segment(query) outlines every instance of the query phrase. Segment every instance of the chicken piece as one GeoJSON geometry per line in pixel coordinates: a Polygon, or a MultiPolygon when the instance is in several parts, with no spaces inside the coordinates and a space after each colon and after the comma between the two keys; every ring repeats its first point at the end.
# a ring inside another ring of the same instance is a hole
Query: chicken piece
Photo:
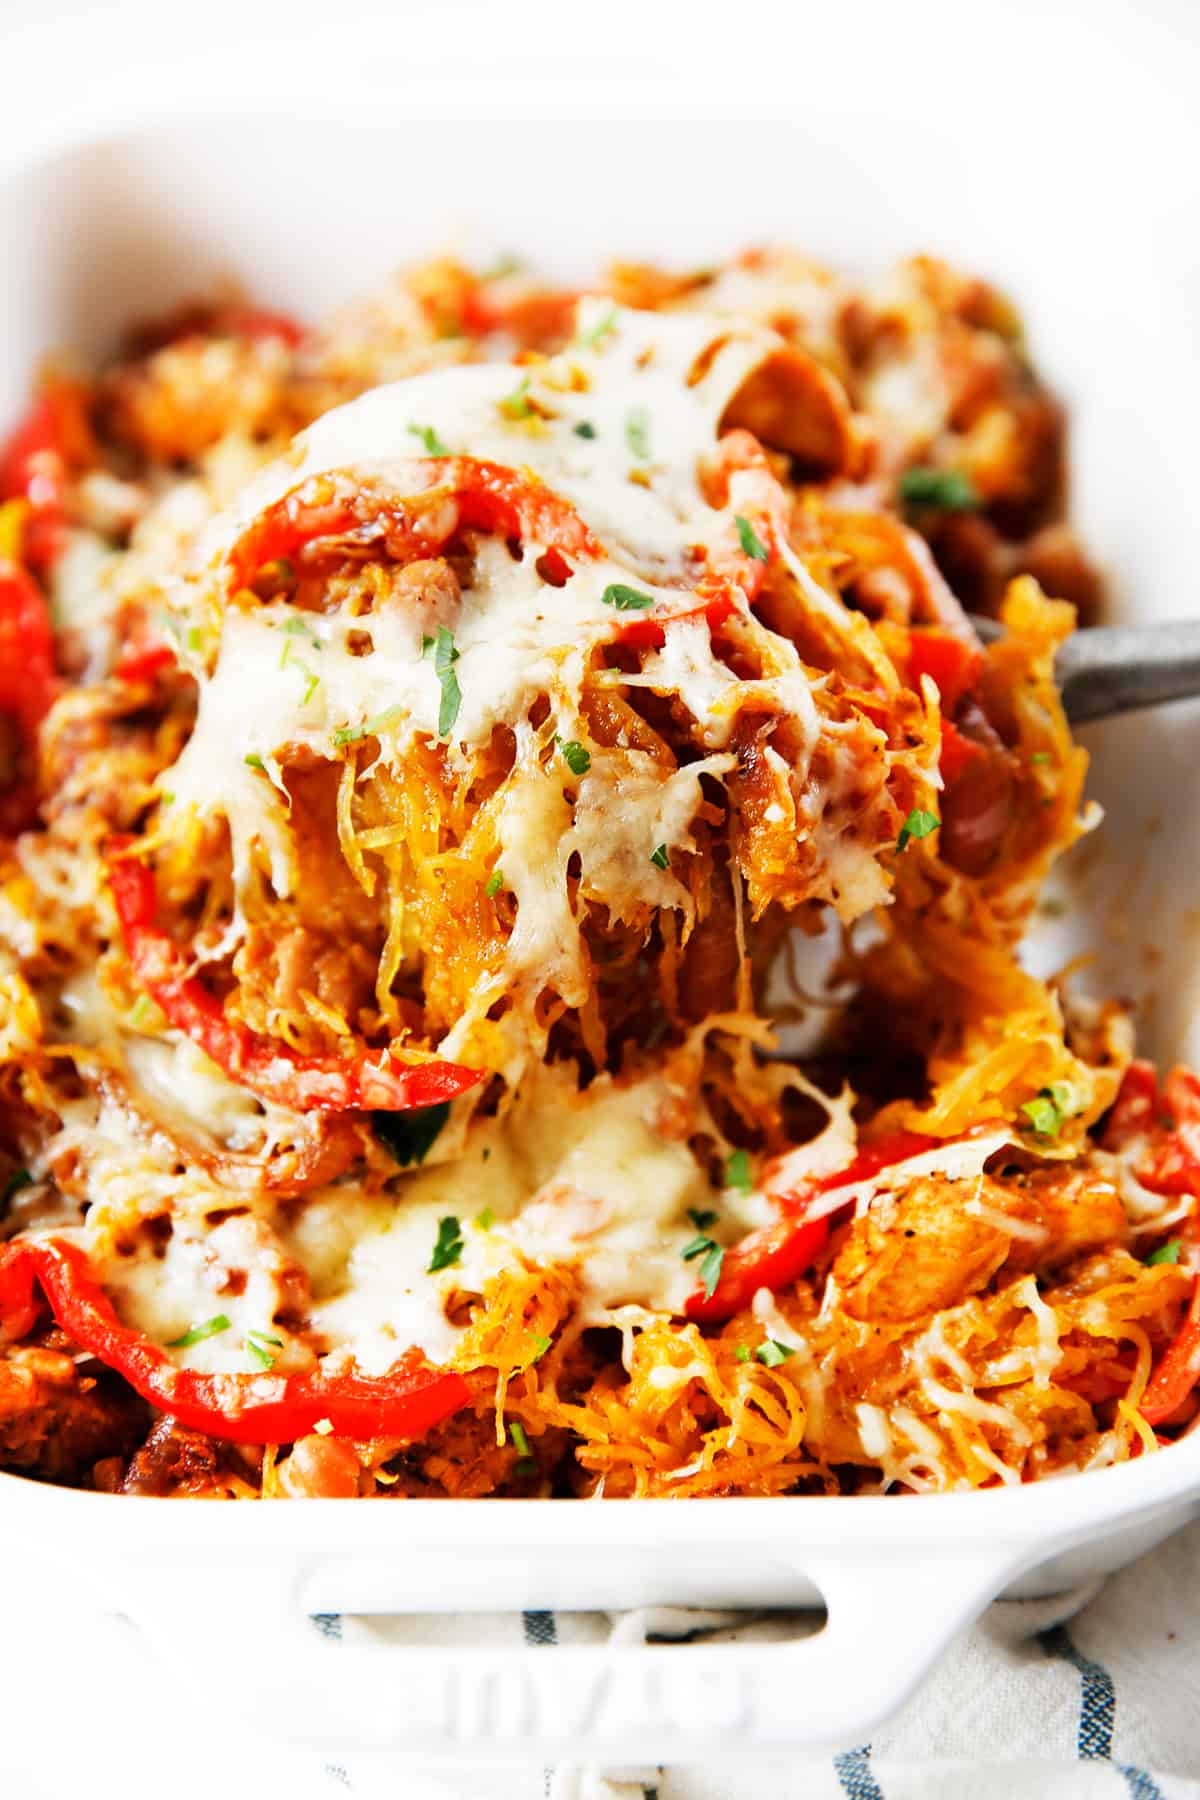
{"type": "Polygon", "coordinates": [[[74,1356],[59,1348],[28,1346],[10,1350],[0,1365],[0,1467],[55,1481],[77,1482],[92,1464],[106,1456],[128,1452],[144,1433],[148,1411],[129,1389],[120,1390],[96,1379],[94,1363],[76,1364],[74,1356]]]}
{"type": "Polygon", "coordinates": [[[120,1483],[120,1492],[157,1496],[185,1494],[200,1495],[211,1492],[219,1471],[221,1448],[214,1440],[201,1433],[185,1429],[169,1418],[160,1418],[145,1441],[132,1457],[120,1483]]]}
{"type": "Polygon", "coordinates": [[[932,1177],[917,1180],[894,1200],[883,1200],[851,1225],[831,1270],[844,1310],[858,1319],[895,1322],[923,1316],[956,1304],[985,1286],[1007,1258],[1013,1238],[1001,1225],[966,1208],[975,1195],[990,1211],[1004,1212],[1007,1192],[985,1177],[980,1181],[953,1181],[932,1177]]]}
{"type": "Polygon", "coordinates": [[[951,1181],[936,1176],[918,1180],[894,1199],[884,1200],[852,1224],[831,1268],[844,1308],[853,1318],[894,1323],[925,1316],[959,1303],[984,1288],[998,1271],[1021,1272],[1051,1270],[1086,1252],[1125,1242],[1126,1221],[1119,1193],[1103,1169],[1049,1167],[1002,1182],[987,1176],[951,1181]]]}

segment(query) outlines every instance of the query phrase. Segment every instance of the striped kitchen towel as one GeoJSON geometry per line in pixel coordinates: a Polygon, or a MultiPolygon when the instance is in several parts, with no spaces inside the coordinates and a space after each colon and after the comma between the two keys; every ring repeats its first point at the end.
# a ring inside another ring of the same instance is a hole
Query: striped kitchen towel
{"type": "MultiPolygon", "coordinates": [[[[920,1693],[872,1738],[832,1756],[730,1767],[719,1761],[681,1769],[604,1770],[585,1765],[490,1768],[393,1760],[327,1766],[328,1791],[367,1800],[660,1800],[938,1800],[1200,1800],[1200,1523],[1101,1585],[1050,1600],[997,1603],[946,1658],[920,1693]]],[[[612,1616],[529,1612],[516,1617],[369,1621],[328,1616],[320,1627],[345,1642],[380,1635],[409,1642],[524,1641],[534,1645],[703,1633],[731,1642],[778,1635],[780,1622],[680,1611],[612,1616]]]]}

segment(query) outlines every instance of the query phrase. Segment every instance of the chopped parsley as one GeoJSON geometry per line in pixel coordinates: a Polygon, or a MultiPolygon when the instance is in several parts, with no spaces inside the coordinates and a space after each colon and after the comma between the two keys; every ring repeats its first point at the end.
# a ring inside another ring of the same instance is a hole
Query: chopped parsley
{"type": "Polygon", "coordinates": [[[292,654],[292,638],[302,633],[308,633],[314,646],[320,651],[320,643],[309,631],[302,621],[290,620],[282,628],[289,640],[285,645],[280,661],[280,668],[284,669],[290,665],[307,678],[306,685],[301,704],[306,706],[320,683],[320,678],[308,665],[292,654]]]}
{"type": "Polygon", "coordinates": [[[571,772],[577,776],[585,775],[591,766],[590,752],[576,740],[564,740],[558,737],[556,741],[571,772]]]}
{"type": "Polygon", "coordinates": [[[1032,1101],[1023,1104],[1020,1110],[1029,1120],[1031,1129],[1037,1136],[1050,1140],[1056,1139],[1064,1122],[1078,1111],[1075,1093],[1070,1084],[1065,1082],[1055,1082],[1042,1089],[1032,1101]]]}
{"type": "Polygon", "coordinates": [[[525,376],[512,391],[498,400],[499,410],[510,419],[520,421],[532,416],[534,409],[528,398],[528,391],[530,384],[530,376],[525,376]]]}
{"type": "MultiPolygon", "coordinates": [[[[293,616],[286,620],[280,628],[283,634],[288,637],[301,637],[314,648],[321,652],[322,646],[319,638],[313,629],[304,619],[293,616]]],[[[285,647],[284,655],[280,666],[284,666],[288,659],[288,647],[285,647]]]]}
{"type": "Polygon", "coordinates": [[[785,1361],[794,1354],[794,1348],[783,1344],[773,1339],[767,1339],[754,1353],[757,1360],[768,1367],[774,1367],[785,1361]]]}
{"type": "Polygon", "coordinates": [[[6,1205],[15,1195],[27,1187],[33,1185],[34,1179],[30,1171],[23,1167],[12,1170],[4,1185],[3,1192],[0,1196],[0,1204],[6,1205]]]}
{"type": "Polygon", "coordinates": [[[540,1360],[550,1348],[552,1343],[552,1337],[539,1334],[534,1337],[535,1351],[534,1362],[540,1360]]]}
{"type": "Polygon", "coordinates": [[[588,421],[580,421],[574,427],[574,434],[584,440],[594,440],[597,435],[595,425],[588,421]]]}
{"type": "Polygon", "coordinates": [[[492,281],[499,280],[519,272],[522,267],[521,260],[514,254],[507,252],[499,255],[494,263],[481,273],[479,279],[483,281],[492,281]]]}
{"type": "Polygon", "coordinates": [[[688,1214],[689,1218],[699,1232],[703,1232],[716,1221],[719,1215],[716,1210],[706,1209],[688,1208],[688,1214]]]}
{"type": "Polygon", "coordinates": [[[699,1272],[706,1298],[711,1298],[719,1281],[725,1253],[724,1249],[703,1232],[684,1247],[681,1254],[685,1262],[701,1257],[699,1272]]]}
{"type": "Polygon", "coordinates": [[[648,410],[642,406],[628,409],[625,421],[625,439],[633,455],[642,460],[647,460],[650,455],[650,420],[648,410]]]}
{"type": "Polygon", "coordinates": [[[494,1209],[489,1205],[480,1211],[475,1220],[476,1226],[480,1229],[485,1231],[490,1230],[495,1221],[494,1209]]]}
{"type": "Polygon", "coordinates": [[[409,434],[418,438],[422,443],[427,455],[434,457],[440,457],[450,455],[449,449],[438,436],[434,427],[410,422],[407,427],[409,434]]]}
{"type": "Polygon", "coordinates": [[[439,1220],[437,1237],[427,1273],[433,1273],[457,1264],[460,1260],[463,1248],[463,1240],[460,1222],[456,1216],[448,1215],[439,1220]]]}
{"type": "Polygon", "coordinates": [[[448,736],[458,716],[461,704],[461,691],[454,668],[460,654],[455,646],[453,634],[444,626],[439,626],[435,638],[423,637],[422,645],[425,656],[432,648],[434,669],[441,687],[441,699],[438,723],[438,735],[443,738],[448,736]]]}
{"type": "Polygon", "coordinates": [[[446,1123],[450,1111],[449,1102],[401,1112],[376,1111],[370,1116],[374,1136],[390,1153],[401,1167],[421,1164],[446,1123]]]}
{"type": "Polygon", "coordinates": [[[496,869],[489,878],[485,886],[485,893],[487,897],[492,898],[496,896],[504,885],[504,878],[502,870],[496,869]]]}
{"type": "Polygon", "coordinates": [[[737,1344],[734,1349],[734,1358],[736,1362],[744,1364],[750,1361],[752,1354],[748,1345],[744,1344],[737,1344]]]}
{"type": "Polygon", "coordinates": [[[525,1430],[520,1421],[514,1420],[508,1423],[508,1434],[518,1453],[518,1458],[514,1466],[515,1471],[519,1476],[534,1473],[537,1465],[532,1455],[525,1430]]]}
{"type": "Polygon", "coordinates": [[[214,1316],[203,1322],[193,1325],[178,1337],[168,1342],[168,1348],[187,1348],[230,1329],[231,1320],[223,1313],[214,1316]]]}
{"type": "Polygon", "coordinates": [[[266,1370],[273,1369],[276,1359],[269,1346],[282,1349],[283,1341],[266,1333],[250,1331],[245,1334],[244,1343],[245,1351],[266,1370]]]}
{"type": "Polygon", "coordinates": [[[333,735],[334,746],[341,746],[358,741],[367,736],[378,736],[399,722],[405,715],[405,709],[399,704],[369,718],[360,726],[339,728],[333,735]]]}
{"type": "Polygon", "coordinates": [[[939,827],[941,821],[933,813],[918,808],[911,811],[904,822],[899,833],[896,846],[897,852],[903,852],[910,841],[921,839],[929,835],[939,827]]]}
{"type": "Polygon", "coordinates": [[[666,844],[659,844],[651,854],[650,859],[651,863],[661,870],[667,870],[669,866],[669,852],[666,844]]]}
{"type": "Polygon", "coordinates": [[[624,584],[615,583],[607,585],[601,597],[604,605],[612,606],[617,612],[639,611],[646,610],[654,605],[654,598],[624,584]]]}
{"type": "Polygon", "coordinates": [[[596,347],[616,330],[616,309],[614,305],[587,331],[582,333],[575,339],[574,347],[588,349],[596,347]]]}
{"type": "Polygon", "coordinates": [[[1182,1247],[1182,1240],[1178,1237],[1172,1237],[1156,1248],[1146,1259],[1147,1265],[1153,1266],[1167,1264],[1179,1264],[1182,1247]]]}
{"type": "Polygon", "coordinates": [[[770,552],[758,536],[751,522],[742,515],[735,515],[735,521],[742,550],[748,556],[766,564],[770,559],[770,552]]]}
{"type": "Polygon", "coordinates": [[[726,1187],[734,1188],[748,1195],[752,1190],[753,1183],[748,1152],[744,1149],[737,1149],[728,1157],[725,1168],[724,1177],[726,1187]]]}
{"type": "Polygon", "coordinates": [[[915,507],[935,507],[950,511],[964,511],[977,509],[981,503],[978,491],[968,475],[960,470],[918,466],[906,470],[899,480],[900,497],[909,505],[915,507]]]}
{"type": "Polygon", "coordinates": [[[247,755],[243,758],[245,765],[263,774],[267,773],[266,766],[261,756],[252,753],[247,755]]]}

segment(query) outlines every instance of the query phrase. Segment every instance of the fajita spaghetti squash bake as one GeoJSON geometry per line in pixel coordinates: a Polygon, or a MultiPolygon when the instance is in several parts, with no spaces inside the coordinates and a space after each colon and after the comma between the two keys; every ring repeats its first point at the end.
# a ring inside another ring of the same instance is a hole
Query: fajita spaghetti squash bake
{"type": "Polygon", "coordinates": [[[620,265],[582,294],[440,260],[316,329],[228,298],[142,326],[101,370],[50,367],[0,458],[0,1467],[107,1492],[220,1496],[657,1496],[917,1492],[1022,1482],[1151,1453],[1190,1425],[1200,1370],[1200,1083],[1135,1060],[1123,1010],[1081,1006],[1023,969],[1018,947],[1048,868],[1083,828],[1084,753],[1072,744],[1051,675],[1055,647],[1096,604],[1096,582],[1064,519],[1063,418],[1030,366],[1015,313],[992,288],[924,258],[856,286],[789,252],[765,251],[686,277],[620,265]],[[985,651],[970,614],[997,614],[1004,631],[985,651]]]}

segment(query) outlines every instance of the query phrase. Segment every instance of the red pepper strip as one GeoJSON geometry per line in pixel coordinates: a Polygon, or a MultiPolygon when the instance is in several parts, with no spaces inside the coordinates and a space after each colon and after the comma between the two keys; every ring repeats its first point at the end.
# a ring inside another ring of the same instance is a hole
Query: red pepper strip
{"type": "Polygon", "coordinates": [[[0,1323],[12,1338],[25,1335],[38,1313],[35,1283],[41,1288],[56,1322],[74,1342],[124,1377],[145,1401],[189,1427],[223,1439],[255,1443],[292,1443],[327,1419],[335,1434],[360,1441],[384,1438],[417,1439],[468,1403],[471,1392],[461,1375],[429,1366],[418,1351],[408,1350],[386,1374],[371,1377],[351,1370],[276,1376],[272,1373],[206,1374],[178,1367],[161,1347],[121,1322],[80,1247],[57,1239],[16,1239],[0,1249],[0,1323]]]}
{"type": "Polygon", "coordinates": [[[883,1169],[930,1149],[944,1140],[904,1131],[890,1134],[860,1151],[850,1165],[835,1173],[812,1181],[801,1189],[771,1194],[783,1216],[774,1224],[754,1232],[726,1252],[717,1286],[709,1298],[701,1285],[689,1297],[684,1308],[688,1317],[706,1323],[722,1322],[751,1303],[759,1288],[777,1291],[793,1282],[808,1268],[827,1243],[835,1214],[811,1221],[803,1215],[820,1194],[866,1181],[883,1169]]]}
{"type": "MultiPolygon", "coordinates": [[[[16,724],[22,762],[31,766],[38,727],[60,689],[55,665],[53,632],[43,594],[27,571],[13,564],[0,561],[0,711],[16,724]]],[[[0,786],[0,834],[12,835],[31,826],[36,816],[37,800],[30,768],[24,768],[8,786],[0,786]]]]}
{"type": "Polygon", "coordinates": [[[1139,1139],[1145,1139],[1145,1153],[1135,1169],[1136,1179],[1145,1187],[1164,1196],[1200,1194],[1200,1078],[1181,1066],[1171,1071],[1161,1092],[1153,1065],[1140,1059],[1129,1064],[1102,1137],[1104,1147],[1118,1152],[1139,1139]]]}
{"type": "Polygon", "coordinates": [[[1188,1258],[1194,1280],[1190,1307],[1181,1327],[1154,1370],[1139,1404],[1139,1411],[1151,1426],[1161,1423],[1173,1414],[1187,1399],[1200,1380],[1200,1245],[1194,1220],[1190,1226],[1188,1258]]]}
{"type": "Polygon", "coordinates": [[[71,465],[89,461],[89,443],[82,391],[72,384],[60,383],[48,388],[10,435],[0,451],[0,500],[26,499],[31,509],[24,530],[24,561],[39,574],[50,567],[61,551],[67,519],[65,493],[71,465]]]}
{"type": "Polygon", "coordinates": [[[175,650],[171,644],[148,637],[134,637],[124,645],[112,672],[119,678],[130,683],[151,681],[163,669],[176,662],[175,650]]]}
{"type": "Polygon", "coordinates": [[[953,787],[969,767],[987,754],[983,746],[964,736],[952,722],[943,721],[941,729],[941,745],[939,761],[939,769],[946,789],[953,787]]]}
{"type": "Polygon", "coordinates": [[[383,1048],[347,1058],[307,1056],[228,1017],[221,1002],[189,971],[186,956],[156,923],[157,897],[153,876],[143,864],[124,854],[132,840],[118,837],[109,844],[109,876],[128,955],[139,981],[177,1029],[181,1030],[234,1080],[265,1098],[297,1111],[353,1109],[403,1111],[450,1101],[483,1079],[483,1072],[436,1059],[404,1065],[383,1048]]]}
{"type": "Polygon", "coordinates": [[[498,464],[467,457],[435,457],[413,461],[410,495],[389,497],[368,488],[345,499],[316,500],[327,484],[324,477],[302,483],[258,516],[229,554],[234,588],[248,587],[263,565],[281,558],[294,560],[321,539],[354,536],[358,542],[369,541],[373,527],[389,556],[398,561],[435,554],[459,529],[472,528],[523,541],[534,541],[568,559],[595,560],[603,555],[602,547],[571,505],[539,480],[498,464]],[[436,504],[421,503],[430,490],[436,490],[436,504]]]}
{"type": "Polygon", "coordinates": [[[908,667],[911,684],[918,689],[921,675],[929,675],[939,690],[942,712],[948,717],[954,713],[963,695],[973,687],[982,669],[985,658],[980,647],[963,638],[937,629],[912,631],[909,644],[908,667]]]}

